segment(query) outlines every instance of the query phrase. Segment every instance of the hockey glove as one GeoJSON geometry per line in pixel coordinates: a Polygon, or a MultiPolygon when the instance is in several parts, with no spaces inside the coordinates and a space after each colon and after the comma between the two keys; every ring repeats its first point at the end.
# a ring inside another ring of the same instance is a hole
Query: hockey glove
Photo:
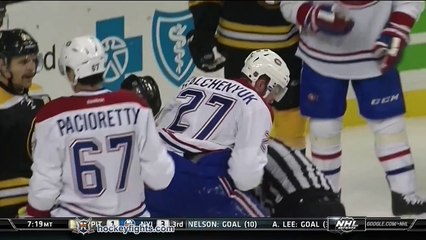
{"type": "Polygon", "coordinates": [[[206,37],[212,34],[190,31],[187,36],[188,46],[193,60],[196,66],[200,69],[205,72],[214,72],[222,68],[225,64],[226,58],[219,53],[216,48],[215,43],[210,40],[210,39],[215,37],[206,37]]]}
{"type": "Polygon", "coordinates": [[[321,32],[332,35],[344,35],[350,32],[354,25],[353,21],[344,10],[343,8],[336,4],[332,5],[315,5],[311,3],[304,3],[299,7],[297,15],[297,21],[301,26],[308,27],[311,31],[316,32],[321,32]]]}
{"type": "Polygon", "coordinates": [[[409,36],[411,29],[414,24],[415,20],[410,16],[400,12],[396,12],[391,15],[390,20],[377,40],[373,48],[373,52],[378,59],[379,67],[382,73],[395,68],[401,60],[404,50],[407,45],[409,41],[409,36]]]}

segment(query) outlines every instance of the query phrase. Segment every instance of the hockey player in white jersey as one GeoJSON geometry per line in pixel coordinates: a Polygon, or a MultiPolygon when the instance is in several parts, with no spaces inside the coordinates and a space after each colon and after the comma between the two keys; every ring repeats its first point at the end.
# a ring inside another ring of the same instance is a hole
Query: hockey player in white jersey
{"type": "Polygon", "coordinates": [[[33,174],[30,180],[27,215],[35,217],[71,217],[75,216],[98,217],[110,216],[119,217],[150,217],[145,204],[144,185],[154,190],[164,189],[168,186],[174,174],[174,164],[161,141],[156,130],[153,115],[146,102],[133,93],[126,91],[111,92],[102,88],[105,57],[105,53],[102,44],[94,36],[81,36],[68,41],[63,47],[58,65],[62,73],[71,84],[76,93],[72,96],[59,98],[46,105],[36,116],[35,121],[33,163],[32,168],[33,174]]]}
{"type": "MultiPolygon", "coordinates": [[[[345,209],[337,194],[332,191],[331,185],[324,175],[301,151],[292,149],[274,138],[270,138],[267,153],[267,163],[264,169],[265,171],[261,185],[252,191],[260,200],[262,205],[267,207],[272,217],[314,217],[345,216],[345,209]]],[[[160,111],[162,101],[158,85],[154,79],[150,76],[138,76],[131,74],[121,83],[121,88],[135,92],[149,103],[154,115],[160,111]]]]}
{"type": "Polygon", "coordinates": [[[172,152],[176,167],[176,175],[167,189],[160,191],[146,191],[147,205],[154,217],[260,217],[266,215],[257,202],[247,191],[256,188],[261,182],[267,158],[267,147],[272,120],[269,103],[280,100],[284,96],[289,79],[289,71],[284,60],[271,50],[264,49],[252,52],[246,60],[241,79],[233,80],[205,77],[193,77],[184,83],[175,99],[164,107],[157,119],[160,136],[172,152]]]}
{"type": "Polygon", "coordinates": [[[375,148],[376,154],[386,174],[392,197],[392,210],[394,215],[417,214],[426,213],[426,201],[416,195],[416,184],[413,160],[406,133],[404,120],[405,106],[397,65],[408,43],[411,29],[424,9],[425,1],[281,1],[281,10],[285,18],[301,27],[301,38],[297,54],[304,62],[301,83],[301,111],[303,115],[310,117],[310,132],[312,156],[318,167],[324,171],[333,183],[336,192],[340,191],[339,179],[342,153],[341,142],[342,117],[346,109],[346,98],[349,81],[353,86],[358,102],[360,114],[366,119],[375,137],[375,148]]]}

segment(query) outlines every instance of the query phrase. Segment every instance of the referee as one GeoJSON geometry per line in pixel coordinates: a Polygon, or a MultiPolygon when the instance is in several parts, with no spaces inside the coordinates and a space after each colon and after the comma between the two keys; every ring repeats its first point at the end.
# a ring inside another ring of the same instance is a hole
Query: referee
{"type": "Polygon", "coordinates": [[[313,163],[302,153],[298,150],[294,150],[275,139],[270,139],[268,150],[268,162],[266,166],[263,181],[258,194],[265,206],[271,210],[271,217],[314,217],[345,216],[345,209],[338,195],[332,191],[331,185],[321,171],[317,169],[313,163]]]}

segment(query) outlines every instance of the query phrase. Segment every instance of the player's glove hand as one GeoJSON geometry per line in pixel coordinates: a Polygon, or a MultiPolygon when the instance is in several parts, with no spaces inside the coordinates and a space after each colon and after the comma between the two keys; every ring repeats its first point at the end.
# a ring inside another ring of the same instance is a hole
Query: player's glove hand
{"type": "Polygon", "coordinates": [[[380,36],[377,40],[373,47],[374,54],[378,58],[379,62],[379,67],[382,72],[383,73],[391,69],[396,68],[402,57],[404,51],[406,47],[409,42],[409,35],[414,24],[416,20],[414,17],[405,13],[396,11],[391,14],[388,23],[385,27],[380,36]]]}
{"type": "Polygon", "coordinates": [[[382,73],[387,71],[396,67],[400,61],[402,57],[404,50],[406,47],[409,40],[408,33],[405,29],[399,28],[395,24],[390,23],[384,30],[379,38],[376,42],[373,49],[375,55],[378,59],[379,67],[382,73]]]}
{"type": "Polygon", "coordinates": [[[321,32],[332,35],[344,35],[350,32],[354,25],[354,21],[350,18],[348,14],[344,9],[337,4],[329,5],[317,5],[310,3],[305,3],[300,6],[297,14],[297,18],[300,25],[307,27],[314,32],[321,32]]]}
{"type": "Polygon", "coordinates": [[[200,32],[190,31],[187,36],[188,46],[193,60],[196,66],[200,69],[205,72],[214,72],[222,68],[225,64],[226,58],[218,52],[214,42],[215,41],[210,40],[215,38],[209,33],[204,33],[200,32]]]}
{"type": "Polygon", "coordinates": [[[379,67],[382,73],[395,68],[400,61],[404,50],[407,44],[405,40],[395,35],[387,33],[383,33],[379,39],[376,42],[373,50],[375,55],[378,59],[379,67]]]}

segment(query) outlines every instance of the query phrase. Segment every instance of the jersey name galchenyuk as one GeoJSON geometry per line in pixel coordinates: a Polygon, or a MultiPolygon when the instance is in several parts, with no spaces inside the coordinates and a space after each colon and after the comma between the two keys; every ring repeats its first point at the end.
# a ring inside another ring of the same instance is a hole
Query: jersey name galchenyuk
{"type": "Polygon", "coordinates": [[[260,97],[242,85],[235,81],[233,82],[228,80],[222,79],[212,78],[198,77],[194,77],[185,83],[182,87],[182,89],[187,87],[191,85],[195,86],[199,86],[205,88],[213,89],[224,92],[236,93],[236,95],[242,99],[247,105],[253,100],[257,101],[260,97]]]}

